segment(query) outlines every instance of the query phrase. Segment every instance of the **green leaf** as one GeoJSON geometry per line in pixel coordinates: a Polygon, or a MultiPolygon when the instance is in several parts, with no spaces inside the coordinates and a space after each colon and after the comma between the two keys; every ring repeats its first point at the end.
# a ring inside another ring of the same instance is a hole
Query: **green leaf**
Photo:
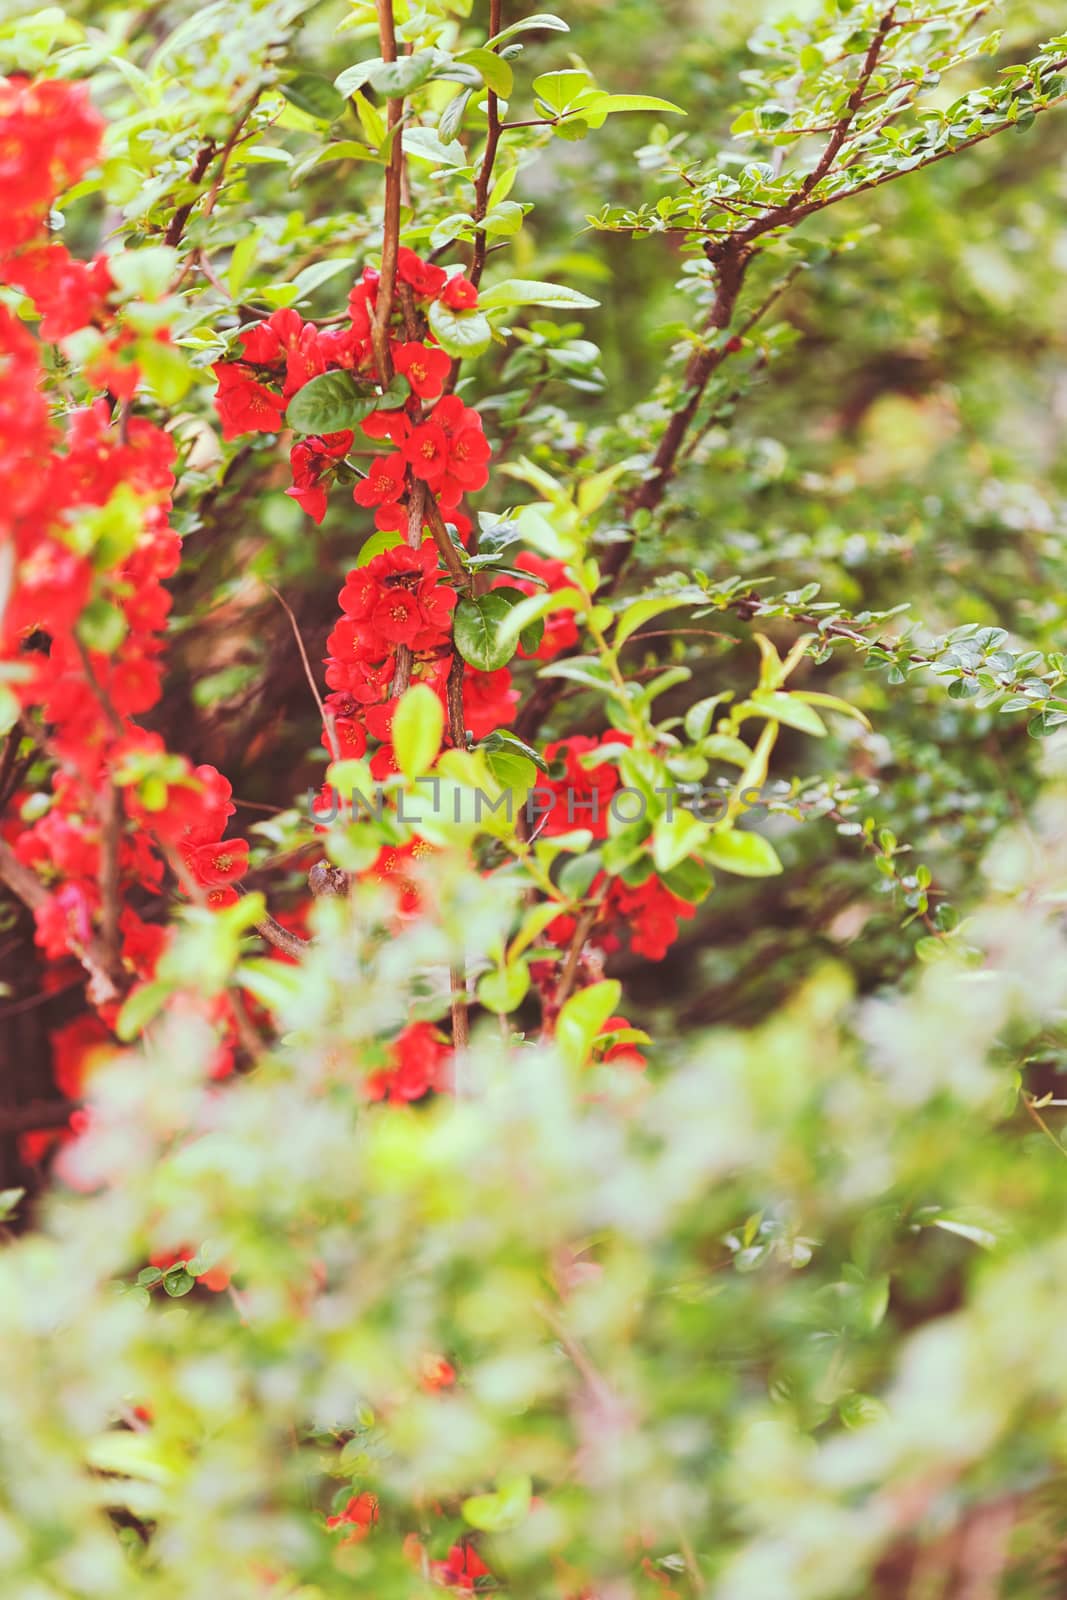
{"type": "Polygon", "coordinates": [[[434,763],[440,750],[444,727],[444,712],[440,699],[426,684],[418,684],[408,689],[401,698],[394,714],[392,725],[392,742],[397,762],[405,777],[412,780],[425,774],[434,763]]]}
{"type": "Polygon", "coordinates": [[[537,775],[537,767],[524,756],[505,747],[487,750],[483,747],[487,767],[502,790],[511,790],[514,804],[521,803],[534,785],[537,775]]]}
{"type": "Polygon", "coordinates": [[[162,1281],[164,1291],[170,1298],[180,1298],[190,1293],[196,1285],[196,1279],[186,1269],[183,1262],[167,1270],[162,1281]]]}
{"type": "Polygon", "coordinates": [[[782,864],[773,846],[760,834],[734,830],[712,831],[702,847],[702,853],[706,861],[712,866],[739,876],[760,877],[776,875],[782,872],[782,864]]]}
{"type": "Polygon", "coordinates": [[[351,96],[364,135],[370,145],[378,150],[386,139],[388,134],[387,123],[380,110],[361,93],[357,91],[351,96]]]}
{"type": "Polygon", "coordinates": [[[503,637],[511,641],[517,641],[525,629],[536,620],[558,610],[580,611],[585,609],[586,601],[579,591],[571,589],[552,592],[544,592],[530,596],[510,607],[509,613],[502,627],[503,637]]]}
{"type": "Polygon", "coordinates": [[[658,872],[665,873],[678,866],[697,851],[704,843],[710,831],[707,824],[701,821],[688,811],[676,808],[670,818],[664,816],[657,819],[653,832],[652,859],[658,872]]]}
{"type": "Polygon", "coordinates": [[[561,1052],[570,1065],[578,1067],[584,1064],[590,1055],[593,1042],[603,1026],[615,1012],[621,995],[621,984],[616,980],[603,980],[581,990],[566,1001],[557,1019],[556,1040],[561,1052]]]}
{"type": "Polygon", "coordinates": [[[403,532],[391,530],[378,530],[367,539],[361,547],[355,562],[357,568],[365,566],[378,555],[389,549],[394,548],[406,542],[403,532]]]}
{"type": "Polygon", "coordinates": [[[559,902],[550,900],[546,902],[532,906],[526,913],[518,931],[508,951],[508,962],[514,962],[520,954],[533,944],[556,917],[564,913],[569,908],[559,902]]]}
{"type": "Polygon", "coordinates": [[[464,51],[456,58],[460,61],[475,66],[487,87],[500,97],[506,100],[512,96],[514,83],[512,68],[489,48],[473,48],[464,51]]]}
{"type": "Polygon", "coordinates": [[[101,595],[96,595],[81,612],[76,625],[77,636],[88,649],[109,655],[113,654],[123,642],[128,632],[128,621],[122,609],[101,595]]]}
{"type": "Polygon", "coordinates": [[[816,737],[824,737],[827,731],[825,723],[815,710],[785,691],[756,691],[742,709],[751,708],[760,715],[816,737]]]}
{"type": "Polygon", "coordinates": [[[320,121],[330,123],[337,120],[344,114],[346,107],[345,97],[325,78],[313,73],[301,73],[279,85],[282,94],[293,105],[320,121]]]}
{"type": "Polygon", "coordinates": [[[302,297],[309,295],[316,289],[341,272],[351,271],[355,264],[351,257],[345,256],[313,263],[296,274],[292,281],[299,290],[302,297]]]}
{"type": "Polygon", "coordinates": [[[354,428],[377,407],[380,398],[370,386],[359,382],[348,371],[333,371],[314,377],[292,396],[285,415],[285,422],[297,432],[305,434],[323,434],[354,428]]]}
{"type": "Polygon", "coordinates": [[[619,619],[613,641],[614,647],[618,649],[640,628],[647,622],[664,613],[693,604],[690,599],[667,595],[659,597],[655,596],[639,600],[628,606],[619,619]]]}
{"type": "Polygon", "coordinates": [[[524,1520],[529,1510],[532,1492],[532,1485],[529,1476],[519,1476],[502,1481],[496,1493],[473,1496],[462,1502],[463,1518],[472,1526],[484,1532],[499,1532],[516,1526],[524,1520]]]}
{"type": "Polygon", "coordinates": [[[125,297],[151,301],[161,298],[167,291],[178,267],[179,252],[167,245],[147,245],[135,250],[127,249],[118,251],[109,257],[108,266],[112,278],[125,297]]]}
{"type": "Polygon", "coordinates": [[[713,879],[711,874],[702,862],[687,858],[669,871],[661,875],[661,881],[670,892],[690,903],[696,904],[703,900],[713,886],[713,879]]]}
{"type": "Polygon", "coordinates": [[[570,31],[568,24],[560,18],[552,14],[534,14],[510,25],[490,38],[487,42],[489,48],[498,45],[522,33],[532,31],[553,31],[566,33],[570,31]]]}
{"type": "Polygon", "coordinates": [[[472,96],[472,89],[462,89],[448,104],[440,116],[437,129],[440,139],[446,143],[454,139],[463,123],[464,115],[472,96]]]}
{"type": "Polygon", "coordinates": [[[481,671],[491,672],[505,665],[514,653],[517,634],[505,635],[501,630],[515,608],[502,594],[493,591],[483,596],[462,598],[457,605],[454,618],[454,637],[456,648],[465,661],[481,671]]]}
{"type": "Polygon", "coordinates": [[[601,303],[570,287],[535,280],[509,279],[480,292],[479,307],[486,311],[530,305],[552,308],[585,309],[596,307],[601,303]]]}
{"type": "Polygon", "coordinates": [[[444,350],[454,358],[471,357],[481,354],[491,344],[492,332],[488,319],[479,308],[455,313],[440,301],[433,301],[429,307],[428,318],[431,330],[444,350]]]}
{"type": "MultiPolygon", "coordinates": [[[[162,1484],[171,1484],[175,1478],[172,1469],[164,1464],[162,1447],[158,1438],[150,1431],[140,1432],[112,1429],[90,1441],[86,1450],[86,1462],[98,1471],[143,1479],[162,1484]]],[[[190,1287],[196,1282],[190,1278],[190,1287]]]]}
{"type": "Polygon", "coordinates": [[[467,155],[462,145],[454,140],[449,144],[444,143],[436,130],[422,127],[405,127],[402,133],[402,144],[405,156],[424,161],[437,168],[461,168],[466,165],[467,155]]]}
{"type": "Polygon", "coordinates": [[[387,63],[379,57],[356,64],[342,71],[334,81],[335,88],[343,96],[350,96],[368,84],[378,93],[388,98],[400,98],[410,93],[430,78],[438,66],[449,59],[444,53],[431,48],[400,57],[397,61],[387,63]]]}
{"type": "Polygon", "coordinates": [[[821,692],[795,690],[791,692],[791,699],[810,705],[822,706],[859,721],[869,731],[872,725],[864,712],[849,702],[836,696],[821,692]]]}
{"type": "Polygon", "coordinates": [[[548,773],[548,765],[542,754],[524,741],[517,735],[506,729],[497,729],[480,742],[479,748],[490,750],[497,748],[505,748],[519,754],[534,764],[536,768],[544,773],[548,773]]]}
{"type": "Polygon", "coordinates": [[[698,742],[708,734],[715,710],[728,696],[721,693],[714,696],[704,698],[690,706],[685,714],[684,725],[686,734],[693,742],[698,742]]]}
{"type": "Polygon", "coordinates": [[[696,747],[700,755],[710,760],[724,761],[742,768],[746,767],[752,755],[752,749],[742,740],[730,735],[712,734],[701,740],[696,747]]]}
{"type": "Polygon", "coordinates": [[[533,92],[552,114],[559,116],[577,102],[579,96],[584,92],[595,92],[588,72],[568,69],[542,74],[533,80],[533,92]]]}
{"type": "Polygon", "coordinates": [[[292,1016],[298,1012],[306,981],[299,967],[271,959],[255,958],[243,962],[237,967],[234,976],[237,983],[269,1010],[292,1016]]]}
{"type": "Polygon", "coordinates": [[[315,155],[312,165],[317,166],[340,160],[349,160],[379,162],[381,158],[371,149],[355,140],[342,140],[328,144],[315,155]]]}
{"type": "Polygon", "coordinates": [[[674,103],[655,97],[642,95],[612,94],[601,91],[595,91],[581,99],[581,111],[594,115],[641,111],[661,111],[686,116],[686,112],[674,103]]]}
{"type": "Polygon", "coordinates": [[[514,1011],[523,1003],[530,986],[530,976],[527,963],[520,960],[502,968],[485,973],[478,982],[477,997],[479,1003],[497,1014],[505,1014],[514,1011]]]}
{"type": "Polygon", "coordinates": [[[226,271],[225,280],[233,299],[238,299],[255,263],[261,242],[261,230],[255,229],[238,240],[232,250],[229,265],[226,271]]]}
{"type": "Polygon", "coordinates": [[[21,704],[14,692],[7,684],[0,684],[0,736],[6,736],[18,720],[21,713],[21,704]]]}

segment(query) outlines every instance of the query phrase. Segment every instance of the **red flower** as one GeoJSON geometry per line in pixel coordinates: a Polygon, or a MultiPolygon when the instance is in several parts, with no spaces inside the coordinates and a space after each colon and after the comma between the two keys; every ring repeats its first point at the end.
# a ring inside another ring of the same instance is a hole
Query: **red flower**
{"type": "MultiPolygon", "coordinates": [[[[618,1042],[606,1049],[601,1058],[604,1063],[612,1062],[621,1065],[625,1065],[634,1070],[644,1070],[647,1064],[646,1058],[638,1051],[632,1042],[618,1042]]],[[[613,1016],[607,1020],[600,1030],[600,1035],[609,1035],[615,1032],[631,1029],[631,1024],[623,1016],[613,1016]]]]}
{"type": "Polygon", "coordinates": [[[474,308],[478,303],[478,291],[474,284],[463,275],[457,275],[450,278],[440,296],[441,302],[454,312],[474,308]]]}
{"type": "MultiPolygon", "coordinates": [[[[643,884],[630,888],[617,879],[612,885],[605,908],[605,917],[628,932],[631,951],[654,961],[662,960],[678,935],[678,921],[695,917],[696,907],[672,893],[653,875],[643,884]]],[[[607,948],[618,948],[620,940],[616,938],[603,941],[607,948]]]]}
{"type": "Polygon", "coordinates": [[[346,430],[332,434],[308,438],[295,444],[289,453],[294,482],[286,493],[300,504],[316,523],[321,523],[327,507],[327,489],[321,480],[325,474],[332,473],[333,463],[344,456],[351,447],[353,438],[352,431],[346,430]]]}
{"type": "Polygon", "coordinates": [[[196,883],[210,887],[231,883],[240,879],[246,874],[249,864],[248,860],[249,844],[241,838],[196,845],[183,851],[183,855],[196,883]]]}
{"type": "Polygon", "coordinates": [[[236,903],[239,897],[237,891],[227,884],[213,886],[205,891],[205,902],[211,910],[219,910],[236,903]]]}
{"type": "Polygon", "coordinates": [[[413,644],[422,628],[422,615],[416,597],[403,589],[393,589],[382,594],[375,607],[371,617],[371,625],[378,636],[394,644],[413,644]]]}
{"type": "Polygon", "coordinates": [[[480,1558],[472,1544],[456,1544],[451,1547],[445,1560],[431,1562],[431,1573],[436,1580],[446,1586],[464,1592],[472,1591],[477,1578],[489,1575],[490,1570],[480,1558]]]}
{"type": "MultiPolygon", "coordinates": [[[[556,769],[548,779],[538,779],[539,787],[552,790],[556,797],[541,830],[546,835],[563,833],[576,829],[590,829],[596,839],[606,838],[611,797],[619,785],[618,773],[613,766],[603,763],[586,770],[579,758],[600,749],[600,741],[586,736],[575,736],[547,745],[544,751],[545,759],[556,769]]],[[[612,734],[612,741],[616,743],[628,742],[626,736],[612,734]]]]}
{"type": "Polygon", "coordinates": [[[416,477],[433,485],[443,480],[449,461],[449,442],[443,429],[432,421],[416,426],[403,444],[403,455],[416,477]]]}
{"type": "Polygon", "coordinates": [[[31,297],[42,317],[40,333],[45,340],[58,341],[104,316],[107,297],[113,286],[106,257],[100,256],[93,264],[73,258],[61,243],[35,245],[4,262],[4,279],[31,297]]]}
{"type": "Polygon", "coordinates": [[[392,352],[394,367],[400,373],[407,377],[414,394],[425,400],[438,397],[451,368],[451,360],[445,351],[416,342],[393,345],[392,352]]]}
{"type": "Polygon", "coordinates": [[[249,376],[246,370],[237,364],[219,363],[212,368],[219,385],[215,398],[216,408],[223,425],[223,438],[229,440],[244,433],[257,431],[274,432],[281,428],[286,403],[283,397],[276,394],[249,376]]]}
{"type": "MultiPolygon", "coordinates": [[[[404,545],[382,552],[364,567],[351,570],[339,598],[342,610],[354,621],[367,624],[366,630],[351,639],[339,638],[337,642],[372,659],[380,659],[395,643],[407,643],[417,650],[431,650],[445,643],[457,596],[440,571],[435,543],[429,539],[417,550],[404,545]]],[[[330,642],[331,654],[340,653],[330,642]]]]}
{"type": "Polygon", "coordinates": [[[371,324],[371,315],[377,299],[379,274],[371,269],[364,269],[361,282],[354,287],[350,293],[348,303],[352,332],[359,340],[369,339],[371,324]]]}
{"type": "Polygon", "coordinates": [[[421,1373],[420,1380],[421,1387],[428,1392],[434,1392],[453,1386],[456,1380],[456,1371],[453,1365],[442,1356],[434,1355],[425,1355],[420,1364],[421,1373]]]}
{"type": "Polygon", "coordinates": [[[485,737],[495,729],[510,724],[519,700],[519,692],[513,688],[511,674],[506,667],[487,673],[467,666],[464,676],[463,690],[465,727],[478,739],[485,737]]]}
{"type": "Polygon", "coordinates": [[[326,1528],[332,1531],[341,1528],[351,1529],[346,1538],[341,1541],[342,1544],[356,1543],[367,1537],[373,1527],[379,1520],[379,1505],[376,1496],[365,1491],[350,1498],[340,1513],[326,1519],[326,1528]]]}
{"type": "Polygon", "coordinates": [[[400,246],[397,258],[397,276],[411,286],[417,296],[428,298],[434,298],[439,294],[447,279],[445,271],[437,266],[423,261],[411,250],[400,246]]]}
{"type": "Polygon", "coordinates": [[[86,946],[92,935],[92,917],[98,903],[98,892],[93,884],[80,881],[71,881],[63,885],[35,910],[36,942],[50,959],[57,959],[86,946]]]}
{"type": "Polygon", "coordinates": [[[399,447],[411,432],[412,423],[403,409],[373,411],[360,425],[366,437],[375,440],[387,439],[399,447]]]}
{"type": "Polygon", "coordinates": [[[405,1103],[419,1100],[432,1090],[441,1090],[450,1087],[446,1070],[452,1052],[429,1022],[410,1024],[389,1047],[390,1066],[371,1075],[366,1081],[365,1092],[369,1100],[387,1099],[395,1103],[405,1103]]]}
{"type": "Polygon", "coordinates": [[[402,454],[398,452],[392,455],[376,457],[372,464],[368,477],[358,482],[353,491],[353,498],[360,506],[375,507],[398,500],[405,492],[405,463],[402,454]]]}
{"type": "Polygon", "coordinates": [[[97,1016],[87,1012],[54,1031],[51,1036],[53,1077],[60,1094],[69,1099],[81,1099],[94,1062],[111,1043],[111,1036],[97,1016]]]}

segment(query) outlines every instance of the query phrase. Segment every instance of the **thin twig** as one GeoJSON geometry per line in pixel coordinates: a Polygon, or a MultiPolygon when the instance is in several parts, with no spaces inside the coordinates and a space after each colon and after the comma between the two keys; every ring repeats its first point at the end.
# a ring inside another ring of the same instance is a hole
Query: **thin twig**
{"type": "Polygon", "coordinates": [[[297,621],[291,608],[281,593],[268,582],[267,586],[283,608],[289,620],[298,647],[307,681],[318,708],[333,759],[339,762],[342,758],[339,744],[337,739],[335,718],[327,711],[315,681],[307,651],[303,641],[297,621]]]}
{"type": "Polygon", "coordinates": [[[1045,1136],[1056,1148],[1061,1156],[1067,1159],[1067,1149],[1056,1136],[1037,1110],[1032,1097],[1024,1091],[1022,1095],[1022,1102],[1030,1118],[1045,1136]]]}
{"type": "MultiPolygon", "coordinates": [[[[384,387],[392,376],[388,331],[394,296],[399,243],[403,156],[402,134],[399,126],[403,115],[403,98],[387,100],[387,131],[392,140],[385,178],[381,271],[371,330],[379,381],[384,387]]],[[[386,64],[398,60],[392,0],[376,0],[381,58],[386,64]]]]}

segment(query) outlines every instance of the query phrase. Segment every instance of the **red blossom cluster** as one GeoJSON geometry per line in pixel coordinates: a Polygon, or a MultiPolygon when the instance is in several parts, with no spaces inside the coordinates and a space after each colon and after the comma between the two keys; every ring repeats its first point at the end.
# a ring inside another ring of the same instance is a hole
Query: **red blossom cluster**
{"type": "MultiPolygon", "coordinates": [[[[35,911],[37,941],[47,958],[84,960],[94,974],[90,994],[105,1021],[112,1022],[124,986],[151,978],[168,939],[148,904],[162,890],[169,851],[184,855],[191,880],[208,887],[208,900],[226,875],[208,859],[232,812],[228,785],[212,767],[196,769],[133,721],[161,699],[162,636],[172,601],[165,584],[178,568],[181,541],[169,524],[175,448],[170,435],[145,418],[121,413],[104,397],[54,422],[44,401],[39,343],[7,309],[0,307],[0,467],[6,490],[0,509],[0,550],[9,552],[10,591],[0,622],[0,664],[21,712],[41,717],[38,743],[55,764],[49,801],[26,822],[4,824],[17,858],[48,891],[35,911]],[[101,884],[111,875],[111,905],[105,906],[101,884]]],[[[30,295],[43,319],[37,331],[46,341],[61,338],[89,323],[114,320],[104,303],[112,286],[106,262],[82,263],[42,234],[52,200],[97,160],[102,126],[78,84],[0,80],[0,172],[6,207],[0,222],[0,281],[30,295]]],[[[85,1017],[56,1032],[53,1067],[60,1092],[77,1099],[95,1046],[108,1037],[101,1024],[85,1017]]],[[[222,1046],[217,1070],[229,1070],[233,1053],[222,1046]]],[[[110,382],[109,372],[86,374],[90,382],[110,382]]],[[[117,327],[114,347],[127,336],[117,327]]],[[[231,846],[236,859],[247,846],[231,846]]]]}
{"type": "MultiPolygon", "coordinates": [[[[410,392],[402,405],[376,409],[358,425],[365,443],[388,445],[354,486],[354,502],[372,511],[378,532],[397,534],[399,543],[349,571],[338,601],[343,615],[328,640],[326,708],[332,725],[322,742],[343,756],[362,757],[371,738],[378,743],[372,766],[378,778],[395,771],[390,744],[398,650],[410,652],[406,683],[425,682],[445,701],[452,662],[452,617],[458,598],[423,519],[414,529],[410,510],[413,492],[427,493],[462,538],[469,535],[472,523],[460,508],[463,496],[487,484],[490,449],[478,413],[444,390],[451,375],[451,360],[429,335],[410,338],[410,316],[421,318],[430,302],[439,299],[454,312],[477,307],[477,291],[470,282],[400,248],[396,275],[407,296],[407,310],[398,307],[387,343],[392,370],[406,380],[410,392]]],[[[226,439],[251,431],[280,431],[289,399],[313,378],[330,371],[347,371],[370,386],[382,386],[372,336],[380,276],[368,268],[349,295],[347,325],[319,327],[287,309],[240,331],[241,359],[216,365],[216,402],[226,439]]],[[[325,515],[329,483],[342,471],[351,472],[355,429],[301,439],[291,446],[292,487],[288,491],[317,522],[325,515]]],[[[510,721],[518,698],[506,668],[487,674],[466,665],[463,676],[465,730],[479,738],[510,721]]]]}
{"type": "Polygon", "coordinates": [[[90,104],[86,87],[57,80],[0,79],[0,189],[5,199],[0,218],[0,252],[14,249],[42,233],[55,197],[76,182],[97,160],[104,124],[90,104]]]}
{"type": "MultiPolygon", "coordinates": [[[[450,357],[427,337],[388,339],[392,370],[406,380],[411,397],[405,408],[375,411],[359,425],[367,440],[390,440],[394,451],[373,461],[369,474],[354,487],[356,504],[373,508],[378,529],[406,528],[403,504],[409,475],[427,484],[443,510],[455,512],[464,493],[485,487],[489,449],[478,414],[453,395],[440,397],[452,371],[450,357]],[[437,402],[425,413],[423,402],[437,402]]],[[[290,398],[312,379],[330,371],[346,371],[369,386],[382,384],[370,331],[377,304],[379,274],[368,268],[348,298],[348,325],[323,327],[304,322],[294,309],[281,309],[264,321],[239,331],[240,358],[213,366],[218,385],[216,403],[226,440],[246,433],[280,431],[290,398]]],[[[345,430],[306,438],[291,446],[292,487],[288,491],[317,523],[325,516],[329,484],[353,447],[354,431],[345,430]]],[[[474,309],[478,293],[467,279],[451,275],[401,248],[396,272],[418,310],[438,298],[452,310],[474,309]]]]}
{"type": "Polygon", "coordinates": [[[451,1089],[451,1049],[431,1023],[420,1022],[409,1025],[388,1047],[389,1065],[368,1076],[363,1090],[369,1100],[388,1100],[394,1103],[408,1103],[421,1099],[429,1092],[451,1089]]]}
{"type": "Polygon", "coordinates": [[[340,1544],[353,1544],[365,1539],[379,1519],[379,1504],[376,1496],[369,1492],[364,1491],[350,1498],[340,1512],[326,1519],[326,1528],[331,1531],[346,1529],[346,1536],[341,1540],[340,1544]]]}
{"type": "MultiPolygon", "coordinates": [[[[613,731],[602,739],[576,735],[547,745],[543,753],[549,764],[549,777],[539,779],[538,787],[549,801],[539,828],[547,836],[587,828],[597,840],[607,839],[612,815],[612,800],[620,788],[619,772],[609,759],[612,748],[628,747],[632,742],[630,735],[613,731]],[[592,759],[602,751],[605,758],[599,762],[592,759]]],[[[677,937],[679,921],[695,916],[695,906],[672,893],[654,874],[634,886],[600,871],[588,889],[588,898],[599,906],[590,937],[603,953],[612,954],[627,944],[632,951],[651,960],[662,960],[677,937]]],[[[569,945],[577,926],[577,917],[568,913],[553,920],[545,936],[560,948],[569,945]]],[[[553,974],[540,965],[540,976],[551,984],[553,974]]]]}

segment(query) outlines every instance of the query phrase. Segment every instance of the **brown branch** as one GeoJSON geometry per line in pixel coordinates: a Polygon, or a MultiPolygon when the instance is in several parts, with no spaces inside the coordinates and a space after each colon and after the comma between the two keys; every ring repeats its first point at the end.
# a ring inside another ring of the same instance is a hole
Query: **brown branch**
{"type": "MultiPolygon", "coordinates": [[[[410,548],[417,549],[421,546],[428,502],[432,500],[424,483],[415,479],[409,468],[406,475],[408,485],[406,541],[410,548]]],[[[410,685],[413,663],[413,653],[408,645],[398,644],[396,651],[396,664],[390,690],[390,698],[397,698],[406,692],[410,685]]]]}
{"type": "Polygon", "coordinates": [[[124,812],[121,794],[111,780],[107,777],[100,799],[101,840],[100,845],[101,941],[106,967],[118,986],[122,982],[123,971],[120,952],[119,928],[120,904],[119,861],[124,812]]]}
{"type": "Polygon", "coordinates": [[[573,991],[584,946],[602,909],[599,901],[584,908],[578,918],[554,997],[554,1007],[557,1013],[573,991]]]}
{"type": "MultiPolygon", "coordinates": [[[[501,132],[497,94],[490,88],[487,94],[487,134],[485,150],[475,186],[475,202],[472,215],[475,222],[479,222],[486,216],[489,190],[501,132]]],[[[487,236],[484,230],[479,230],[475,236],[469,278],[476,286],[480,283],[487,255],[487,236]]],[[[489,25],[489,37],[494,38],[502,29],[502,0],[490,0],[489,25]]]]}
{"type": "Polygon", "coordinates": [[[249,100],[239,114],[238,118],[219,155],[219,169],[204,202],[202,214],[206,218],[213,209],[225,178],[227,166],[247,122],[254,110],[263,91],[263,85],[254,90],[249,100]]]}
{"type": "MultiPolygon", "coordinates": [[[[177,208],[166,230],[164,241],[168,246],[176,247],[181,241],[185,227],[192,212],[197,196],[191,201],[177,208]]],[[[190,173],[189,182],[196,185],[201,182],[216,152],[217,147],[213,141],[208,141],[200,150],[190,173]]]]}
{"type": "Polygon", "coordinates": [[[256,930],[274,947],[290,955],[300,958],[310,947],[311,941],[290,931],[280,924],[270,913],[266,912],[263,918],[255,923],[256,930]]]}
{"type": "MultiPolygon", "coordinates": [[[[865,93],[894,20],[896,5],[895,0],[883,16],[872,38],[859,73],[856,84],[841,116],[816,165],[803,181],[795,199],[804,200],[826,175],[845,141],[853,121],[864,102],[865,93]]],[[[784,202],[791,209],[794,202],[784,202]]]]}
{"type": "Polygon", "coordinates": [[[66,1126],[72,1114],[80,1108],[81,1102],[76,1100],[50,1101],[30,1101],[21,1106],[0,1109],[0,1133],[19,1133],[50,1129],[57,1129],[66,1126]]]}
{"type": "Polygon", "coordinates": [[[459,586],[466,587],[469,581],[467,572],[453,540],[449,533],[442,514],[435,498],[429,493],[426,497],[425,520],[429,524],[439,551],[453,581],[459,586]]]}
{"type": "Polygon", "coordinates": [[[446,694],[449,735],[454,746],[459,749],[466,748],[466,725],[463,688],[465,662],[453,643],[453,654],[446,686],[446,694]]]}
{"type": "MultiPolygon", "coordinates": [[[[371,334],[379,380],[384,387],[392,376],[388,336],[388,327],[393,305],[398,254],[402,190],[403,150],[400,124],[403,114],[403,98],[387,100],[387,129],[392,141],[385,178],[381,270],[374,315],[371,324],[371,334]]],[[[384,62],[390,63],[398,60],[392,0],[376,0],[381,57],[384,62]]]]}
{"type": "Polygon", "coordinates": [[[449,974],[452,999],[451,1008],[452,1035],[454,1049],[459,1050],[465,1048],[469,1043],[468,1001],[465,970],[461,967],[450,967],[449,974]]]}

